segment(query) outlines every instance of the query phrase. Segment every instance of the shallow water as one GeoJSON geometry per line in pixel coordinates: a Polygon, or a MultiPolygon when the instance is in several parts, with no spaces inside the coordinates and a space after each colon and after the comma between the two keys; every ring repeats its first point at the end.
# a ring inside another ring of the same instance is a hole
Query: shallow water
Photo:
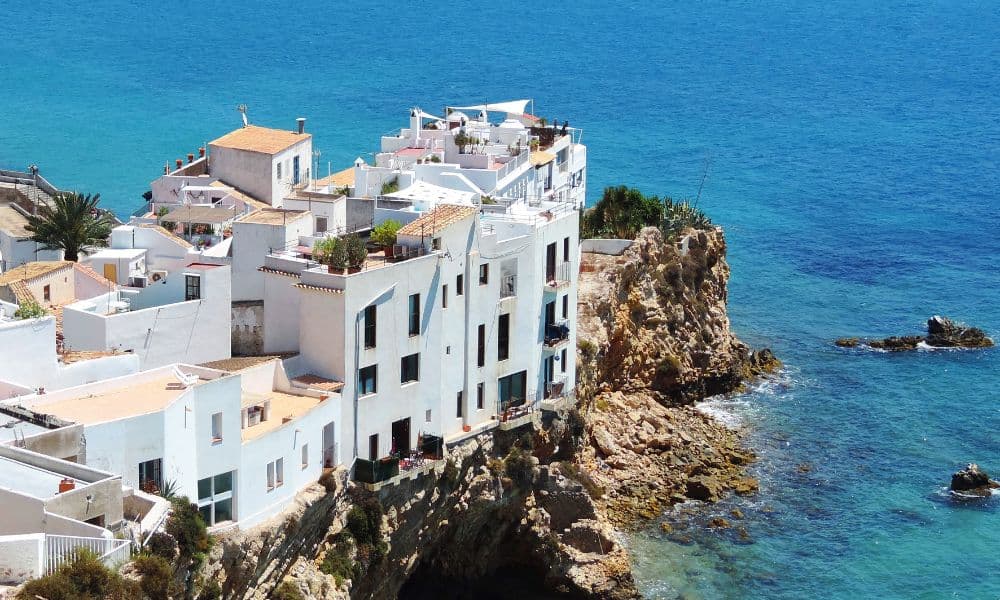
{"type": "Polygon", "coordinates": [[[0,60],[5,78],[0,98],[0,166],[22,167],[34,161],[56,185],[101,193],[110,206],[125,214],[167,163],[238,124],[237,103],[248,103],[252,122],[291,128],[301,114],[316,137],[321,174],[374,150],[378,135],[403,125],[411,103],[433,112],[446,103],[533,97],[539,114],[582,127],[589,150],[591,199],[605,186],[622,182],[676,197],[695,196],[706,163],[710,170],[699,204],[727,228],[732,276],[729,314],[739,335],[754,345],[771,347],[787,366],[786,383],[763,388],[717,408],[740,418],[762,458],[754,470],[763,483],[759,495],[739,502],[751,543],[742,542],[729,531],[695,531],[688,546],[652,534],[632,540],[642,587],[650,597],[733,598],[1000,598],[998,500],[958,506],[940,494],[952,471],[971,460],[1000,473],[1000,405],[996,388],[998,351],[888,354],[836,349],[831,340],[848,335],[885,336],[919,331],[925,319],[937,312],[976,324],[999,337],[1000,179],[1000,4],[984,2],[841,2],[574,3],[572,8],[524,5],[490,9],[464,2],[400,9],[387,5],[336,6],[317,2],[263,7],[181,1],[153,9],[125,1],[95,0],[55,7],[10,3],[0,24],[0,60]]]}

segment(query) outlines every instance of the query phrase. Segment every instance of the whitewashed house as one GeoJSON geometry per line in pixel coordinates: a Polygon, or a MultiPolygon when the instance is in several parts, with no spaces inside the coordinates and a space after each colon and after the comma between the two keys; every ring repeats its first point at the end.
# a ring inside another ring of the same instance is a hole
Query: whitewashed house
{"type": "Polygon", "coordinates": [[[302,488],[317,481],[325,467],[337,464],[336,424],[342,412],[338,383],[311,374],[289,379],[280,360],[271,360],[237,373],[186,365],[174,365],[45,394],[18,397],[16,403],[31,410],[82,426],[85,439],[85,462],[89,467],[121,475],[121,484],[132,488],[153,491],[171,483],[179,493],[197,503],[208,524],[214,527],[237,523],[243,528],[261,522],[283,509],[302,488]]]}

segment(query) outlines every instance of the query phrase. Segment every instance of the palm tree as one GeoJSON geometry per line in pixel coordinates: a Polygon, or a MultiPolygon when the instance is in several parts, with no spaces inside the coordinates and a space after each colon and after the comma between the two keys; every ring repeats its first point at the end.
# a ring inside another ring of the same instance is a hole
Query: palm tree
{"type": "Polygon", "coordinates": [[[25,228],[33,234],[31,239],[42,244],[45,250],[64,250],[65,260],[77,261],[81,252],[93,247],[107,245],[107,239],[110,234],[112,224],[108,216],[97,210],[100,194],[84,195],[74,192],[59,192],[54,196],[52,204],[39,204],[37,215],[27,216],[28,222],[25,228]]]}

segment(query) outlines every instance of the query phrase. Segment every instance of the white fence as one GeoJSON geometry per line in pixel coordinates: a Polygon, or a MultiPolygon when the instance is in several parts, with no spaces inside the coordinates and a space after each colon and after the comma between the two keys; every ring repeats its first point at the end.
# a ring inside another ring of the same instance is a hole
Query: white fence
{"type": "Polygon", "coordinates": [[[63,564],[71,560],[78,549],[85,549],[95,553],[105,565],[113,569],[130,559],[131,542],[126,540],[55,535],[45,535],[45,574],[51,574],[63,564]]]}

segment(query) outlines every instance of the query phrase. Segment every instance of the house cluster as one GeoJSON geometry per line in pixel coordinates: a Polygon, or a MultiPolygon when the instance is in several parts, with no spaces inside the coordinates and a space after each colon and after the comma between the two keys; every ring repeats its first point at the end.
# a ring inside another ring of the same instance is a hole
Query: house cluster
{"type": "Polygon", "coordinates": [[[0,518],[0,572],[15,581],[50,570],[70,548],[88,544],[109,561],[124,552],[114,536],[140,542],[162,524],[171,494],[191,499],[212,528],[252,527],[276,515],[326,470],[344,467],[358,483],[376,489],[438,466],[453,444],[495,428],[509,429],[569,405],[575,384],[576,289],[579,264],[578,211],[585,199],[586,150],[575,127],[545,123],[527,113],[528,100],[448,108],[438,117],[414,107],[399,134],[384,137],[371,165],[360,158],[349,168],[319,178],[304,118],[291,131],[246,124],[163,168],[142,211],[113,229],[108,243],[72,264],[51,256],[10,265],[0,276],[0,489],[5,506],[24,506],[31,519],[0,518]],[[22,306],[41,306],[45,314],[23,315],[22,306]]]}

